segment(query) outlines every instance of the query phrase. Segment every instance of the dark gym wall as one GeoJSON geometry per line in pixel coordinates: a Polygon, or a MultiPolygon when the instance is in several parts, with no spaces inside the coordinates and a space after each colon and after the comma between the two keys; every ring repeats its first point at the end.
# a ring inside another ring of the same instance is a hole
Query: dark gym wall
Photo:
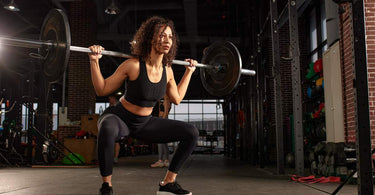
{"type": "MultiPolygon", "coordinates": [[[[68,117],[71,121],[81,120],[81,115],[89,114],[95,112],[96,95],[91,81],[90,66],[87,54],[79,52],[71,52],[67,72],[67,95],[68,117]]],[[[84,0],[80,1],[69,2],[68,16],[70,24],[72,45],[77,46],[87,47],[96,43],[96,12],[95,3],[89,0],[84,0]]]]}

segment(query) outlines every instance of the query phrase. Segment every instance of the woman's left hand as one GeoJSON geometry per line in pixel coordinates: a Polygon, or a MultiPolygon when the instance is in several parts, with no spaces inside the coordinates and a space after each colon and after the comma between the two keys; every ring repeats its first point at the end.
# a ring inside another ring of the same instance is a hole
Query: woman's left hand
{"type": "Polygon", "coordinates": [[[186,59],[184,60],[190,63],[190,65],[186,66],[185,66],[187,70],[189,70],[193,72],[195,71],[197,63],[198,63],[196,60],[192,59],[186,59]]]}

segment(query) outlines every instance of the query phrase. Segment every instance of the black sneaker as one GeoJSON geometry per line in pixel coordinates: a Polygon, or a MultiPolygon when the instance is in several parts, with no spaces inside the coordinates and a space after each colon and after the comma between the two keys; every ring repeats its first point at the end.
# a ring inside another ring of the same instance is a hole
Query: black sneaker
{"type": "Polygon", "coordinates": [[[159,195],[177,195],[175,194],[182,195],[192,195],[192,193],[186,190],[182,189],[180,185],[176,182],[172,183],[169,183],[163,186],[162,187],[159,183],[159,192],[158,190],[156,194],[159,195]]]}
{"type": "Polygon", "coordinates": [[[107,182],[104,182],[102,185],[101,189],[100,190],[100,195],[112,195],[113,193],[113,191],[112,186],[111,188],[107,182]]]}

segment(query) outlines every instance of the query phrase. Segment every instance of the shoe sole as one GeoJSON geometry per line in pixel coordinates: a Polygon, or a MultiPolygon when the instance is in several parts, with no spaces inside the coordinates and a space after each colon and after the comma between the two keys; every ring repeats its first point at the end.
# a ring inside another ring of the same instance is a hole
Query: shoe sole
{"type": "MultiPolygon", "coordinates": [[[[174,193],[162,191],[157,191],[156,195],[177,195],[174,193]]],[[[182,195],[192,195],[191,191],[189,194],[179,194],[182,195]]]]}

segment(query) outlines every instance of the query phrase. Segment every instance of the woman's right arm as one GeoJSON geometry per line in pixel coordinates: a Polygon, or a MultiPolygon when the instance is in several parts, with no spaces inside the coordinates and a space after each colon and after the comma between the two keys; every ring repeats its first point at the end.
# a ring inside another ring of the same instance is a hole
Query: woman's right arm
{"type": "Polygon", "coordinates": [[[123,62],[111,76],[105,79],[104,79],[100,70],[99,61],[99,60],[102,56],[101,51],[105,49],[103,47],[94,45],[88,48],[93,52],[89,54],[90,63],[91,69],[91,75],[92,81],[95,91],[98,96],[106,96],[110,94],[116,90],[121,87],[122,84],[128,76],[129,66],[134,60],[127,60],[123,62]]]}

